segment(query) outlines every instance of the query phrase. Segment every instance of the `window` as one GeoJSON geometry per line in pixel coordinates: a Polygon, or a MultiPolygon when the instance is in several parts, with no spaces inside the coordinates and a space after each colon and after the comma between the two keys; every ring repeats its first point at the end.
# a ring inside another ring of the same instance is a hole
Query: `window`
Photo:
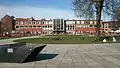
{"type": "Polygon", "coordinates": [[[33,26],[28,26],[31,27],[33,26]]]}
{"type": "Polygon", "coordinates": [[[93,25],[90,25],[90,27],[93,27],[93,25]]]}
{"type": "Polygon", "coordinates": [[[70,29],[71,31],[72,27],[70,24],[70,29]]]}
{"type": "Polygon", "coordinates": [[[43,28],[45,27],[44,25],[43,28]]]}
{"type": "Polygon", "coordinates": [[[36,24],[41,24],[40,21],[36,21],[36,24]]]}
{"type": "Polygon", "coordinates": [[[77,24],[81,24],[81,21],[77,21],[77,24]]]}
{"type": "Polygon", "coordinates": [[[19,28],[19,26],[16,26],[16,28],[19,28]]]}
{"type": "Polygon", "coordinates": [[[68,31],[70,29],[68,24],[68,31]]]}
{"type": "Polygon", "coordinates": [[[52,25],[49,26],[52,27],[52,25]]]}
{"type": "Polygon", "coordinates": [[[27,28],[29,26],[24,26],[27,28]]]}
{"type": "Polygon", "coordinates": [[[74,24],[73,26],[73,31],[74,29],[74,24]]]}
{"type": "Polygon", "coordinates": [[[37,26],[40,27],[42,26],[37,26]]]}
{"type": "Polygon", "coordinates": [[[84,24],[85,21],[81,21],[81,24],[84,24]]]}
{"type": "Polygon", "coordinates": [[[47,25],[44,27],[47,28],[47,25]]]}
{"type": "Polygon", "coordinates": [[[90,21],[85,21],[85,24],[88,24],[89,22],[90,21]]]}
{"type": "Polygon", "coordinates": [[[29,24],[32,24],[30,21],[29,24]]]}
{"type": "Polygon", "coordinates": [[[41,22],[44,24],[45,24],[45,22],[41,22]]]}
{"type": "Polygon", "coordinates": [[[93,24],[93,21],[90,21],[90,24],[93,24]]]}
{"type": "Polygon", "coordinates": [[[35,20],[33,23],[34,24],[36,24],[35,20]]]}
{"type": "Polygon", "coordinates": [[[35,27],[37,26],[32,26],[35,27]]]}

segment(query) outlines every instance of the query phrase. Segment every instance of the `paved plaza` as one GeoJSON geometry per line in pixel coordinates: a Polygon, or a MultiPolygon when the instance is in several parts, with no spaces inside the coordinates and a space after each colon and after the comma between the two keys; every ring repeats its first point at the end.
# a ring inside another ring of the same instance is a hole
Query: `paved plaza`
{"type": "Polygon", "coordinates": [[[0,68],[120,68],[120,45],[119,43],[113,44],[113,43],[111,44],[53,44],[55,45],[51,44],[48,44],[48,46],[44,48],[42,52],[38,55],[37,60],[26,63],[0,63],[0,68]]]}

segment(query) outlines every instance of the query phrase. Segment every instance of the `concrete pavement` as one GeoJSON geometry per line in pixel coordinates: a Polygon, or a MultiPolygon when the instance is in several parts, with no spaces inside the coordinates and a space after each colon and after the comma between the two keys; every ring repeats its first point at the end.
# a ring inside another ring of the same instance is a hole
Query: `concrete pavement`
{"type": "Polygon", "coordinates": [[[68,44],[70,45],[64,44],[53,44],[55,45],[51,44],[48,44],[46,48],[44,49],[43,50],[40,55],[39,54],[37,58],[38,60],[26,63],[21,64],[17,63],[0,63],[0,68],[120,68],[120,43],[113,43],[111,44],[68,44]]]}

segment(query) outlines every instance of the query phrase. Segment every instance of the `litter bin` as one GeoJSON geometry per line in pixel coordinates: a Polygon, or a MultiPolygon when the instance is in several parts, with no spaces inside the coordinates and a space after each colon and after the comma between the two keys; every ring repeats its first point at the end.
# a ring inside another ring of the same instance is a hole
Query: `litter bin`
{"type": "Polygon", "coordinates": [[[36,56],[40,53],[38,52],[42,52],[40,51],[47,45],[32,45],[21,42],[22,43],[17,43],[5,44],[1,44],[0,47],[0,62],[4,62],[17,63],[23,63],[35,58],[36,58],[36,56]]]}

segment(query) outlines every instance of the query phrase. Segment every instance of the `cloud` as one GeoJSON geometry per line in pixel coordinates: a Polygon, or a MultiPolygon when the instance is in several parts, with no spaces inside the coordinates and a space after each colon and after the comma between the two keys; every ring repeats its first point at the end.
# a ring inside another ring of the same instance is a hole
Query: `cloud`
{"type": "Polygon", "coordinates": [[[72,10],[59,9],[55,8],[47,8],[39,7],[41,8],[29,6],[6,6],[0,5],[0,18],[7,14],[10,15],[12,15],[16,17],[25,17],[25,18],[33,16],[31,17],[34,17],[36,19],[46,18],[47,19],[59,18],[68,19],[75,19],[76,17],[75,18],[74,14],[72,10]]]}

